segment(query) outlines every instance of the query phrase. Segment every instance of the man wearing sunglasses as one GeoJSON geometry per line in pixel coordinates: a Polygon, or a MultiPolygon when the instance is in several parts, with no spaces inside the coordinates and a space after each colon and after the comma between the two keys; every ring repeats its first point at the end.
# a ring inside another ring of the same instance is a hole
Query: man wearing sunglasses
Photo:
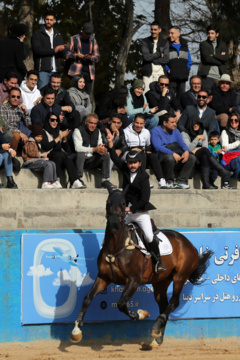
{"type": "Polygon", "coordinates": [[[169,87],[169,80],[168,76],[164,75],[161,75],[158,80],[156,83],[156,81],[151,83],[150,86],[150,91],[147,92],[146,95],[150,108],[158,107],[158,109],[156,113],[156,115],[160,116],[169,111],[174,109],[176,116],[177,123],[181,115],[182,108],[179,101],[175,96],[174,91],[170,88],[169,87]]]}
{"type": "Polygon", "coordinates": [[[186,108],[183,112],[178,123],[178,128],[181,132],[186,131],[185,127],[188,122],[190,117],[194,115],[197,115],[202,121],[204,129],[206,130],[208,134],[213,131],[218,131],[219,133],[219,126],[216,117],[216,111],[207,106],[211,98],[209,96],[208,90],[202,89],[201,89],[198,94],[197,99],[197,104],[188,106],[186,108]]]}
{"type": "Polygon", "coordinates": [[[0,115],[2,119],[6,126],[3,130],[3,134],[8,131],[12,132],[13,138],[11,144],[11,148],[16,151],[17,151],[19,141],[21,140],[24,144],[27,140],[29,135],[30,135],[30,131],[28,130],[28,126],[31,125],[31,120],[25,105],[20,105],[21,91],[18,87],[14,87],[10,90],[9,97],[9,101],[6,103],[0,106],[0,115]]]}

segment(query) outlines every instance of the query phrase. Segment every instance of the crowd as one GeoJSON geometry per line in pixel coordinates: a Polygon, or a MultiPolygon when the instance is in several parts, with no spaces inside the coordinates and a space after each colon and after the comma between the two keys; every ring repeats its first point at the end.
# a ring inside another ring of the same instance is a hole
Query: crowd
{"type": "Polygon", "coordinates": [[[197,74],[189,79],[190,90],[185,90],[192,64],[192,60],[187,41],[183,38],[179,27],[173,25],[169,30],[169,38],[164,40],[161,36],[161,25],[155,20],[150,26],[151,34],[142,40],[142,79],[134,79],[131,85],[113,88],[109,93],[105,94],[95,109],[91,103],[93,84],[95,77],[95,65],[100,59],[99,47],[95,38],[93,25],[89,22],[84,23],[79,34],[72,36],[65,45],[62,35],[54,26],[56,18],[52,11],[48,11],[44,18],[44,24],[32,34],[32,49],[35,69],[27,70],[24,61],[26,54],[23,41],[27,30],[25,25],[18,24],[11,27],[7,38],[1,40],[0,67],[0,164],[5,167],[8,188],[17,188],[13,175],[13,169],[20,172],[20,164],[15,155],[21,153],[24,167],[43,173],[42,189],[61,188],[60,177],[62,169],[66,169],[71,189],[85,189],[86,185],[83,180],[83,169],[102,168],[102,188],[117,188],[110,182],[112,167],[117,158],[130,162],[129,155],[133,152],[137,153],[137,160],[144,171],[149,166],[158,180],[158,189],[189,189],[188,181],[193,175],[196,168],[200,171],[203,189],[216,189],[215,181],[218,175],[222,178],[221,188],[230,189],[230,175],[238,177],[240,170],[240,92],[233,89],[234,84],[227,72],[226,63],[229,58],[227,46],[219,39],[219,30],[213,23],[207,27],[207,39],[200,44],[200,53],[201,61],[197,74]],[[60,59],[64,59],[71,85],[66,90],[62,85],[62,80],[60,59]]]}

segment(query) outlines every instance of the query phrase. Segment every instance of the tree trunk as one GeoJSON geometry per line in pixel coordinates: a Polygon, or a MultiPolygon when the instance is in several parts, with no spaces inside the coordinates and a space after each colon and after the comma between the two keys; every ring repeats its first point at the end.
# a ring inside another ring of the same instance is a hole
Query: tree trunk
{"type": "Polygon", "coordinates": [[[29,30],[25,39],[24,42],[27,52],[27,57],[25,61],[25,64],[28,70],[33,69],[33,61],[31,45],[31,38],[33,26],[34,17],[33,6],[33,1],[31,0],[23,0],[20,6],[18,19],[19,23],[23,23],[27,25],[29,30]]]}
{"type": "Polygon", "coordinates": [[[127,0],[125,1],[126,13],[126,18],[123,29],[122,39],[119,51],[118,59],[116,65],[116,79],[115,83],[117,87],[118,86],[124,85],[124,80],[125,76],[127,59],[129,50],[134,32],[133,27],[133,17],[134,7],[133,0],[127,0]]]}
{"type": "Polygon", "coordinates": [[[155,8],[154,12],[155,16],[155,20],[159,22],[161,25],[162,29],[162,33],[164,37],[167,37],[169,32],[169,29],[171,25],[170,14],[170,0],[155,0],[155,8]]]}

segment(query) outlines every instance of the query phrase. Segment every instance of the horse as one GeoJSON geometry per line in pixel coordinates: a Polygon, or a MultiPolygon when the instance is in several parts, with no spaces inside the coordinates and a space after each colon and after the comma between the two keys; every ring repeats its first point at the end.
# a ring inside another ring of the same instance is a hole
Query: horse
{"type": "Polygon", "coordinates": [[[80,328],[83,324],[84,316],[94,297],[101,292],[111,283],[125,286],[121,296],[117,304],[119,310],[124,313],[132,320],[141,320],[150,316],[146,310],[139,309],[135,311],[128,309],[127,304],[140,285],[148,284],[152,284],[154,291],[154,296],[159,308],[160,313],[153,326],[151,334],[157,345],[162,344],[165,330],[169,315],[178,307],[180,294],[185,283],[188,279],[192,284],[197,285],[201,283],[200,279],[206,270],[209,264],[209,260],[213,253],[209,250],[200,255],[198,254],[197,250],[193,245],[185,236],[174,230],[161,230],[167,237],[172,245],[173,251],[171,254],[162,257],[162,262],[167,270],[159,274],[155,273],[153,263],[151,257],[143,254],[140,250],[138,245],[130,237],[129,229],[124,220],[126,215],[125,210],[126,205],[125,200],[126,188],[122,191],[108,188],[109,195],[107,200],[106,209],[106,214],[107,222],[104,241],[97,260],[98,270],[98,274],[90,291],[85,297],[83,301],[82,307],[75,322],[75,326],[71,335],[71,341],[76,343],[81,341],[82,337],[82,332],[80,328]],[[167,289],[173,281],[173,292],[169,303],[167,297],[167,289]]]}

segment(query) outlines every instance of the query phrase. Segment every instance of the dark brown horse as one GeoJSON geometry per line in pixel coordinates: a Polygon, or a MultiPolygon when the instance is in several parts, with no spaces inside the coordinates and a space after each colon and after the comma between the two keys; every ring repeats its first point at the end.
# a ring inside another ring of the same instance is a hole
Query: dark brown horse
{"type": "Polygon", "coordinates": [[[184,283],[188,280],[194,285],[198,284],[201,277],[205,271],[208,265],[208,260],[211,256],[212,252],[208,251],[200,255],[190,241],[184,235],[172,230],[164,230],[162,231],[171,242],[173,250],[172,254],[162,257],[162,262],[166,268],[165,272],[159,274],[155,273],[151,258],[146,259],[146,257],[138,248],[133,245],[129,245],[129,228],[125,224],[124,220],[125,216],[125,195],[126,191],[114,190],[109,189],[109,195],[106,208],[107,223],[104,242],[98,257],[97,262],[99,272],[91,290],[84,299],[82,307],[76,321],[71,337],[72,342],[79,342],[82,337],[82,332],[79,327],[83,325],[83,320],[87,309],[95,296],[105,289],[111,282],[120,285],[125,285],[124,290],[117,304],[119,310],[127,315],[131,320],[140,320],[150,316],[148,312],[143,310],[133,311],[128,309],[127,304],[140,285],[149,284],[153,285],[155,299],[159,307],[160,313],[153,326],[151,336],[155,338],[159,345],[163,342],[164,333],[168,318],[170,313],[174,311],[179,305],[179,299],[184,283]],[[173,282],[173,292],[169,303],[167,297],[167,290],[171,282],[173,282]]]}

